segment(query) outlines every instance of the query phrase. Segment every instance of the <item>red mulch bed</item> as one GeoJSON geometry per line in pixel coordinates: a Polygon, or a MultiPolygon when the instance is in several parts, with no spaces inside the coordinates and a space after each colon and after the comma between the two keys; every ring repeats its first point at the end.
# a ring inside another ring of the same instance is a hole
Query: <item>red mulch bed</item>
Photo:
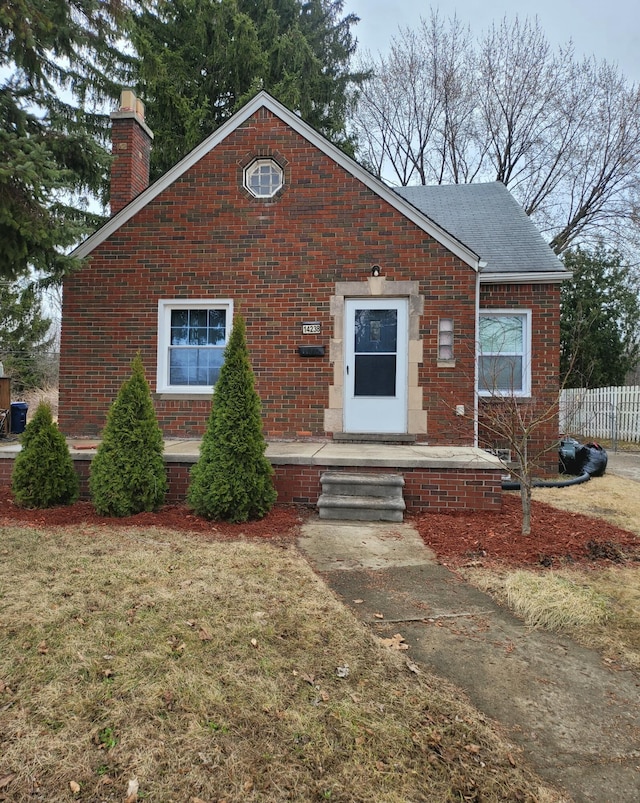
{"type": "Polygon", "coordinates": [[[522,566],[557,567],[571,565],[599,565],[640,560],[640,537],[603,520],[561,510],[541,502],[532,501],[532,518],[531,535],[524,537],[521,533],[522,520],[520,499],[517,495],[504,494],[502,510],[499,514],[486,512],[440,514],[430,513],[415,517],[414,523],[426,544],[434,550],[441,562],[453,567],[476,565],[488,567],[496,565],[513,567],[522,566]]]}
{"type": "MultiPolygon", "coordinates": [[[[556,567],[575,564],[592,566],[640,560],[640,537],[601,520],[560,510],[540,502],[532,502],[532,534],[526,538],[521,535],[521,514],[519,497],[505,493],[501,513],[465,512],[445,514],[429,513],[408,518],[417,528],[426,544],[435,551],[440,561],[452,567],[467,565],[534,566],[556,567]]],[[[237,524],[207,521],[195,515],[182,505],[167,505],[155,513],[144,513],[122,518],[98,516],[90,502],[78,502],[73,505],[42,510],[26,510],[14,504],[9,485],[0,485],[0,525],[20,523],[30,526],[63,526],[85,524],[97,526],[156,527],[193,532],[208,540],[227,540],[241,537],[271,540],[280,543],[294,540],[304,519],[314,514],[310,509],[278,504],[263,520],[237,524]]]]}
{"type": "Polygon", "coordinates": [[[277,505],[261,520],[238,524],[209,521],[195,515],[183,505],[165,505],[157,512],[142,513],[122,518],[109,517],[98,515],[90,501],[80,501],[68,506],[62,506],[46,509],[25,509],[16,505],[9,486],[0,484],[0,526],[19,523],[29,526],[71,526],[80,524],[115,527],[156,527],[197,533],[213,540],[230,540],[241,536],[277,540],[295,537],[306,512],[294,506],[277,505]]]}

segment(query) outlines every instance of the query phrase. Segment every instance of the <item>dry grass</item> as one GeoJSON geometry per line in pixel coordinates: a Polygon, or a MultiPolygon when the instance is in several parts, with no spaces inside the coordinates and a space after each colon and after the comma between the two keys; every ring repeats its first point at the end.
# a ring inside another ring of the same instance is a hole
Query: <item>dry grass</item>
{"type": "MultiPolygon", "coordinates": [[[[600,650],[606,660],[616,662],[624,667],[640,670],[640,567],[632,564],[588,571],[567,568],[557,572],[532,571],[504,572],[476,569],[465,572],[468,580],[506,604],[530,624],[564,632],[586,646],[600,650]]],[[[562,509],[603,519],[640,535],[640,484],[631,480],[607,474],[585,484],[562,489],[534,489],[534,498],[562,509]]]]}
{"type": "Polygon", "coordinates": [[[335,599],[295,550],[246,543],[204,544],[186,533],[100,528],[44,529],[11,527],[0,529],[0,596],[3,612],[0,628],[0,799],[15,801],[123,801],[133,778],[140,787],[130,800],[185,803],[223,801],[462,801],[536,801],[557,799],[512,758],[517,755],[462,698],[456,689],[423,673],[413,673],[400,655],[382,647],[335,599]]]}
{"type": "Polygon", "coordinates": [[[58,386],[48,386],[43,388],[35,388],[22,392],[17,400],[25,402],[30,406],[27,412],[27,420],[30,421],[40,403],[44,402],[50,405],[54,421],[56,421],[58,416],[58,386]]]}
{"type": "Polygon", "coordinates": [[[504,585],[507,601],[512,610],[530,626],[559,632],[586,627],[591,627],[604,624],[608,619],[608,599],[590,586],[577,584],[573,579],[556,572],[546,573],[535,573],[520,570],[508,573],[505,578],[504,585]]]}
{"type": "Polygon", "coordinates": [[[584,484],[565,488],[538,488],[533,490],[533,498],[561,509],[603,519],[623,528],[640,535],[640,484],[632,480],[606,473],[603,477],[595,478],[584,484]]]}

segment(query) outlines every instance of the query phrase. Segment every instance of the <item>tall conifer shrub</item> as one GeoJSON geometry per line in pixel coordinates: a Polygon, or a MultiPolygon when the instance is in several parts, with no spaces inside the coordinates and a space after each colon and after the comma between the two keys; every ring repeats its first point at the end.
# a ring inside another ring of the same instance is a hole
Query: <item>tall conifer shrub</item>
{"type": "Polygon", "coordinates": [[[272,480],[273,470],[265,456],[266,444],[262,431],[260,400],[257,393],[247,348],[245,322],[239,313],[234,320],[232,332],[225,353],[225,357],[215,389],[211,411],[206,432],[202,441],[199,460],[192,468],[187,502],[197,514],[209,519],[239,522],[263,517],[275,503],[276,493],[272,480]]]}
{"type": "Polygon", "coordinates": [[[28,424],[20,439],[22,448],[16,457],[12,477],[12,489],[16,503],[27,508],[46,508],[58,505],[66,505],[75,502],[78,497],[78,480],[66,441],[53,420],[50,406],[45,403],[40,403],[33,418],[28,424]]]}
{"type": "Polygon", "coordinates": [[[108,414],[100,445],[91,466],[90,481],[91,497],[97,512],[101,514],[120,517],[157,509],[163,503],[167,488],[166,472],[163,457],[163,437],[157,422],[141,358],[138,354],[132,362],[132,375],[123,384],[108,414]]]}

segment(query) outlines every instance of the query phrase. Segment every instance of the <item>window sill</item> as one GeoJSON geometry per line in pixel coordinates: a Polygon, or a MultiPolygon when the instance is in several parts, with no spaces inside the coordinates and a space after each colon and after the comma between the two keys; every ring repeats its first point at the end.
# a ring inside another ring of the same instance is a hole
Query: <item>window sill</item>
{"type": "Polygon", "coordinates": [[[190,393],[163,391],[159,391],[154,394],[154,397],[159,400],[184,400],[197,401],[210,399],[212,396],[212,390],[208,390],[200,393],[190,393]]]}
{"type": "Polygon", "coordinates": [[[456,364],[456,359],[451,359],[453,360],[438,360],[437,363],[437,367],[440,368],[455,368],[456,364]]]}
{"type": "Polygon", "coordinates": [[[479,392],[478,395],[480,401],[491,403],[502,403],[506,401],[513,400],[519,402],[530,403],[534,401],[533,397],[529,395],[519,395],[515,393],[506,392],[502,393],[485,393],[479,392]]]}

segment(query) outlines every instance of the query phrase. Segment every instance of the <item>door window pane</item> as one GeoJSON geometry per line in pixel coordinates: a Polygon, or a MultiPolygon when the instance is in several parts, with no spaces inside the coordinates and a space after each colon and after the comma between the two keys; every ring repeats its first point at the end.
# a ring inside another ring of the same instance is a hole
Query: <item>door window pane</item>
{"type": "Polygon", "coordinates": [[[387,310],[380,310],[358,309],[355,313],[354,323],[355,353],[397,353],[397,310],[393,309],[387,310]]]}
{"type": "Polygon", "coordinates": [[[396,397],[396,355],[356,354],[355,362],[354,392],[356,396],[396,397]]]}

